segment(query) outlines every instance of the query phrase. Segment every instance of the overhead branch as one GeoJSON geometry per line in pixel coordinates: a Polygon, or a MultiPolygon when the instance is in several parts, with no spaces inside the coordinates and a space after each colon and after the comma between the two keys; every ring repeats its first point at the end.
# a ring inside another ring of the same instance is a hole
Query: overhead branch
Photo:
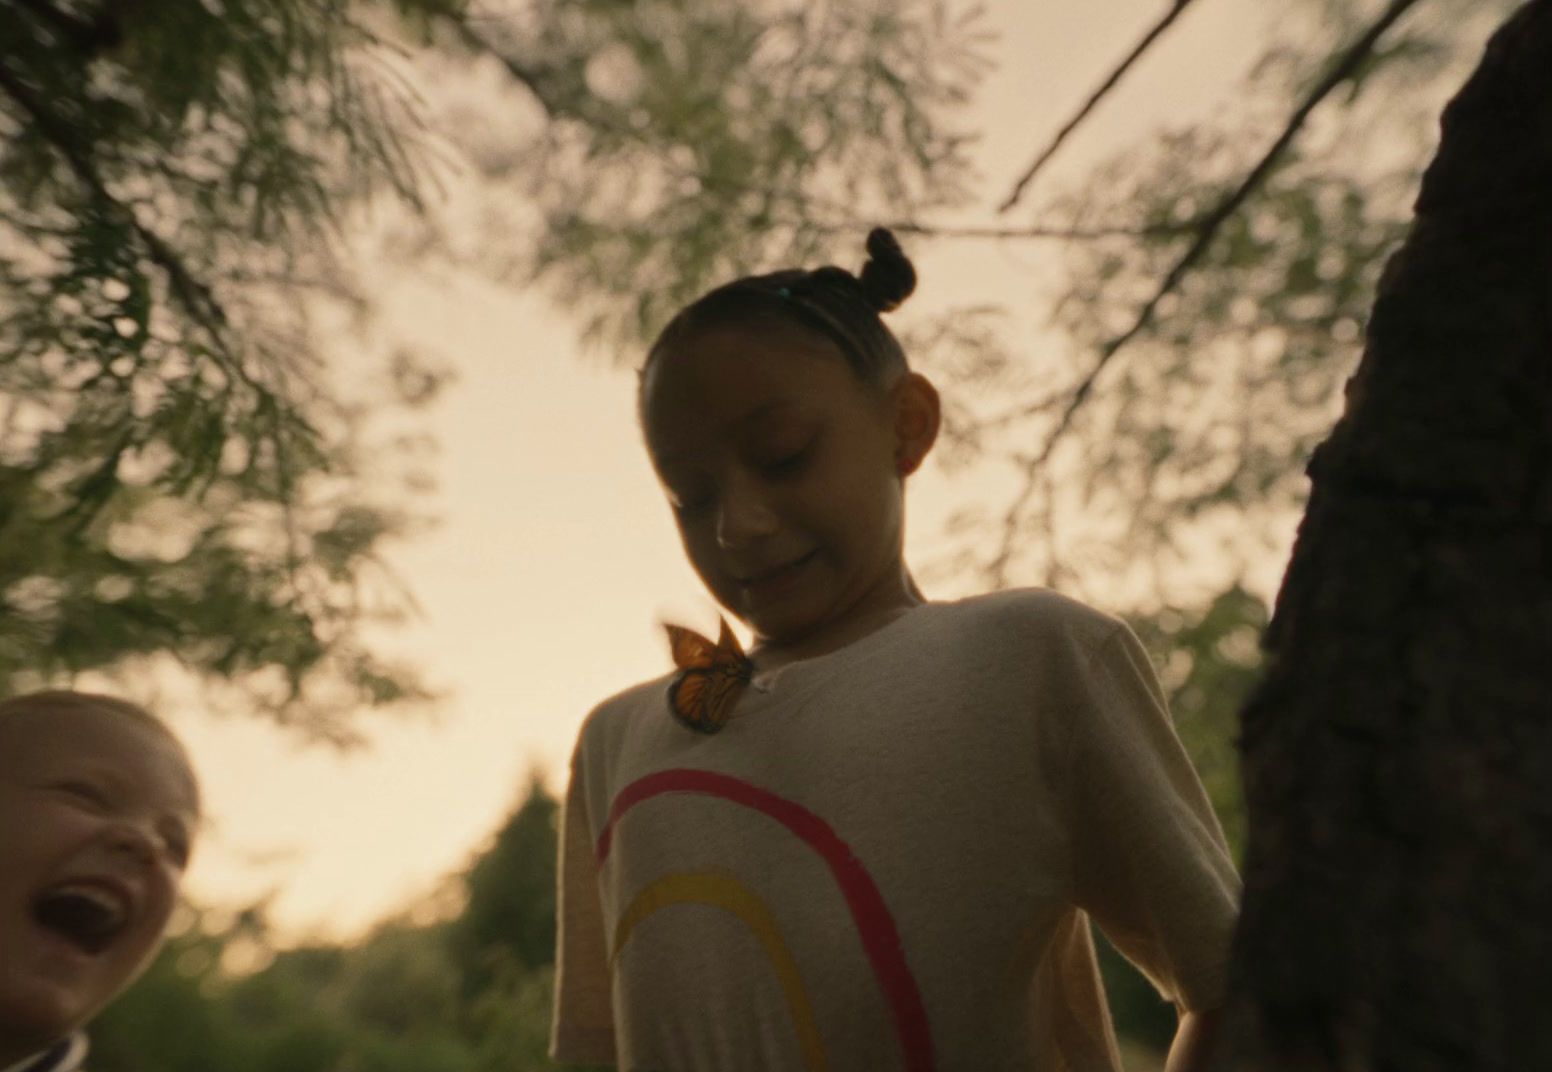
{"type": "Polygon", "coordinates": [[[1151,27],[1136,46],[1089,97],[1017,181],[1010,193],[997,210],[1004,214],[1016,206],[1030,183],[1070,135],[1088,116],[1157,40],[1179,17],[1193,0],[1173,0],[1170,10],[1151,27]]]}
{"type": "Polygon", "coordinates": [[[882,224],[897,233],[931,238],[1003,241],[1031,239],[1070,240],[1097,240],[1111,238],[1169,238],[1194,233],[1197,225],[1193,222],[1151,224],[1136,226],[1085,227],[1035,226],[1000,228],[996,227],[963,227],[901,221],[882,224]]]}
{"type": "Polygon", "coordinates": [[[1001,588],[1007,584],[1024,510],[1037,491],[1041,470],[1040,466],[1031,461],[1024,464],[1022,485],[1003,516],[998,551],[985,568],[987,578],[994,588],[1001,588]]]}
{"type": "MultiPolygon", "coordinates": [[[[1303,98],[1272,145],[1233,191],[1201,218],[1193,243],[1172,267],[1126,331],[1104,343],[1092,368],[1066,396],[1066,403],[1042,450],[1033,458],[1036,466],[1044,464],[1092,391],[1098,377],[1119,352],[1150,326],[1163,299],[1174,293],[1213,243],[1224,225],[1267,179],[1312,113],[1340,85],[1355,75],[1389,28],[1419,0],[1394,0],[1355,42],[1336,59],[1327,73],[1303,98]]],[[[992,419],[989,424],[1005,424],[1051,407],[1055,399],[1049,398],[992,419]]]]}
{"type": "Polygon", "coordinates": [[[1121,225],[1092,227],[1032,226],[1007,228],[951,225],[899,220],[866,222],[866,218],[853,217],[837,220],[820,220],[805,218],[798,221],[785,221],[784,225],[825,235],[853,235],[870,226],[884,227],[899,235],[945,240],[994,241],[1044,240],[1059,241],[1097,241],[1113,239],[1177,238],[1195,234],[1195,222],[1167,223],[1132,226],[1121,225]]]}
{"type": "Polygon", "coordinates": [[[675,176],[700,182],[703,190],[725,196],[755,195],[767,202],[782,199],[793,201],[797,211],[797,218],[778,221],[783,225],[827,235],[859,233],[868,226],[882,226],[898,234],[938,239],[963,240],[1061,240],[1090,241],[1117,238],[1176,238],[1195,234],[1199,226],[1198,219],[1140,224],[1123,224],[1090,227],[1034,224],[1018,226],[964,226],[913,220],[875,220],[859,212],[855,206],[808,190],[800,194],[724,177],[711,179],[688,170],[677,170],[675,176]]]}
{"type": "Polygon", "coordinates": [[[31,13],[37,19],[50,27],[80,53],[82,58],[89,58],[100,50],[119,44],[123,38],[122,27],[114,12],[105,9],[95,19],[89,20],[62,9],[44,0],[14,0],[17,6],[31,13]]]}
{"type": "Polygon", "coordinates": [[[227,315],[208,285],[199,280],[170,245],[141,221],[131,207],[113,195],[88,152],[78,141],[70,127],[52,113],[36,92],[0,63],[0,91],[10,98],[27,114],[43,137],[60,155],[76,178],[96,201],[105,206],[130,228],[145,248],[148,256],[166,275],[174,299],[211,339],[232,371],[252,384],[226,337],[227,315]]]}

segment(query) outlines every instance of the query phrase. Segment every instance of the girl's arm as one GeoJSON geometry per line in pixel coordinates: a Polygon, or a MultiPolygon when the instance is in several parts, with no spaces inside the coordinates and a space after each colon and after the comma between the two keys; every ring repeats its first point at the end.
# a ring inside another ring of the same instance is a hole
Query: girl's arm
{"type": "Polygon", "coordinates": [[[1168,1055],[1164,1072],[1207,1072],[1221,1016],[1220,1010],[1215,1009],[1193,1012],[1181,1012],[1176,1034],[1168,1055]]]}

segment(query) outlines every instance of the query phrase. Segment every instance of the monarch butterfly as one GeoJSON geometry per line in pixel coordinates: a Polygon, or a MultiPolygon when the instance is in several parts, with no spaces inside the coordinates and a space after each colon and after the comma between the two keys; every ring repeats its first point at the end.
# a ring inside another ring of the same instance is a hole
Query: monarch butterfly
{"type": "Polygon", "coordinates": [[[666,623],[672,657],[680,670],[669,686],[668,697],[670,711],[678,720],[692,730],[707,734],[715,733],[725,725],[738,699],[753,676],[753,665],[724,619],[717,644],[693,630],[666,623]]]}

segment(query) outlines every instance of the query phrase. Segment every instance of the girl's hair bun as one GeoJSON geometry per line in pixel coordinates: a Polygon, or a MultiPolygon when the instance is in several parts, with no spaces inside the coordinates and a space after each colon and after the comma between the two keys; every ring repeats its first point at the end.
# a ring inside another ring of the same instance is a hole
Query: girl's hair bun
{"type": "Polygon", "coordinates": [[[913,265],[903,251],[895,237],[888,229],[879,227],[872,230],[867,236],[866,247],[868,258],[858,277],[864,295],[871,306],[878,312],[888,312],[898,307],[915,289],[917,278],[913,265]]]}

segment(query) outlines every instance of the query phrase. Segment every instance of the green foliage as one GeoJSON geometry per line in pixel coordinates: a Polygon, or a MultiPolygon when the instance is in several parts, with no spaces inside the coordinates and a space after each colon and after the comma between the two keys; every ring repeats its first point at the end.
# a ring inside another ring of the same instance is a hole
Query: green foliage
{"type": "Polygon", "coordinates": [[[357,944],[305,946],[272,952],[259,912],[246,913],[228,925],[201,917],[170,942],[146,976],[93,1025],[93,1068],[111,1072],[192,1072],[217,1067],[243,1072],[518,1072],[556,1067],[546,1058],[551,998],[557,803],[536,781],[522,804],[463,877],[469,906],[454,920],[424,924],[396,921],[381,926],[357,944]],[[263,966],[239,973],[231,965],[242,960],[263,966]]]}
{"type": "Polygon", "coordinates": [[[502,978],[481,992],[469,1007],[469,1024],[477,1039],[475,1068],[480,1072],[505,1072],[509,1069],[540,1069],[557,1067],[547,1056],[553,994],[553,968],[547,967],[502,978]]]}
{"type": "Polygon", "coordinates": [[[382,928],[350,958],[345,975],[339,982],[341,1012],[350,1020],[392,1037],[420,1035],[423,1024],[451,1023],[457,1011],[459,994],[453,964],[440,930],[399,925],[382,928]]]}
{"type": "MultiPolygon", "coordinates": [[[[1303,465],[1341,407],[1343,385],[1358,360],[1378,273],[1403,234],[1442,100],[1512,1],[1441,0],[1415,8],[1349,82],[1323,103],[1264,181],[1215,235],[1202,258],[1102,372],[1026,493],[966,518],[968,562],[996,579],[1030,574],[1071,589],[1105,589],[1105,601],[1143,608],[1202,600],[1243,582],[1266,588],[1264,561],[1283,552],[1306,493],[1303,465]],[[988,519],[1006,510],[1009,539],[1000,545],[983,537],[988,519]]],[[[963,384],[986,399],[1023,394],[1012,405],[981,407],[991,418],[960,432],[955,442],[1026,469],[1054,433],[1073,391],[1092,373],[1107,346],[1129,329],[1182,254],[1198,239],[1202,222],[1245,177],[1331,61],[1375,17],[1377,5],[1353,0],[1307,0],[1288,9],[1238,100],[1205,122],[1166,128],[1027,212],[1043,226],[1083,235],[1065,246],[1066,271],[1052,315],[1071,347],[1048,360],[1039,391],[1011,392],[1001,380],[963,384]]]]}
{"type": "Polygon", "coordinates": [[[219,959],[231,935],[206,931],[197,924],[170,941],[144,977],[115,1003],[110,1013],[100,1018],[93,1027],[92,1067],[99,1072],[204,1072],[211,1067],[211,1055],[231,1053],[231,1061],[223,1061],[223,1067],[236,1072],[249,1072],[248,1054],[243,1050],[233,1050],[229,1042],[236,1025],[229,1008],[211,998],[220,982],[219,959]]]}
{"type": "Polygon", "coordinates": [[[1262,673],[1262,655],[1258,641],[1270,615],[1264,600],[1236,586],[1215,597],[1204,607],[1184,611],[1172,608],[1131,623],[1157,664],[1177,730],[1204,785],[1236,860],[1241,858],[1245,842],[1246,822],[1236,747],[1239,709],[1262,673]]]}
{"type": "Polygon", "coordinates": [[[1152,983],[1115,949],[1099,930],[1094,928],[1094,941],[1107,1001],[1118,1037],[1144,1049],[1163,1054],[1167,1051],[1177,1029],[1178,1015],[1174,1005],[1164,1000],[1152,983]]]}
{"type": "Polygon", "coordinates": [[[0,7],[0,485],[0,692],[163,653],[208,678],[238,683],[265,709],[327,737],[346,738],[349,710],[424,696],[414,674],[373,655],[359,637],[365,622],[401,615],[408,605],[376,572],[378,549],[407,524],[402,511],[368,497],[353,414],[338,402],[296,288],[312,279],[349,294],[328,239],[351,204],[380,190],[414,203],[413,118],[404,93],[385,75],[385,47],[357,15],[372,6],[327,0],[203,3],[191,0],[132,5],[6,0],[0,7]]]}
{"type": "Polygon", "coordinates": [[[460,916],[450,926],[449,940],[465,979],[477,990],[497,980],[548,966],[554,962],[555,890],[554,856],[557,839],[558,805],[535,777],[524,802],[497,833],[492,847],[475,862],[464,879],[468,899],[460,916]]]}
{"type": "Polygon", "coordinates": [[[531,258],[516,253],[521,268],[587,317],[596,338],[632,342],[657,330],[672,312],[712,283],[755,268],[822,258],[839,226],[853,248],[870,221],[963,202],[968,190],[970,136],[955,124],[986,66],[977,14],[942,0],[829,0],[801,5],[775,0],[735,4],[698,0],[649,0],[628,4],[602,0],[541,0],[525,4],[497,45],[506,68],[528,87],[546,120],[532,139],[503,152],[476,154],[501,191],[515,184],[542,217],[531,258]]]}

